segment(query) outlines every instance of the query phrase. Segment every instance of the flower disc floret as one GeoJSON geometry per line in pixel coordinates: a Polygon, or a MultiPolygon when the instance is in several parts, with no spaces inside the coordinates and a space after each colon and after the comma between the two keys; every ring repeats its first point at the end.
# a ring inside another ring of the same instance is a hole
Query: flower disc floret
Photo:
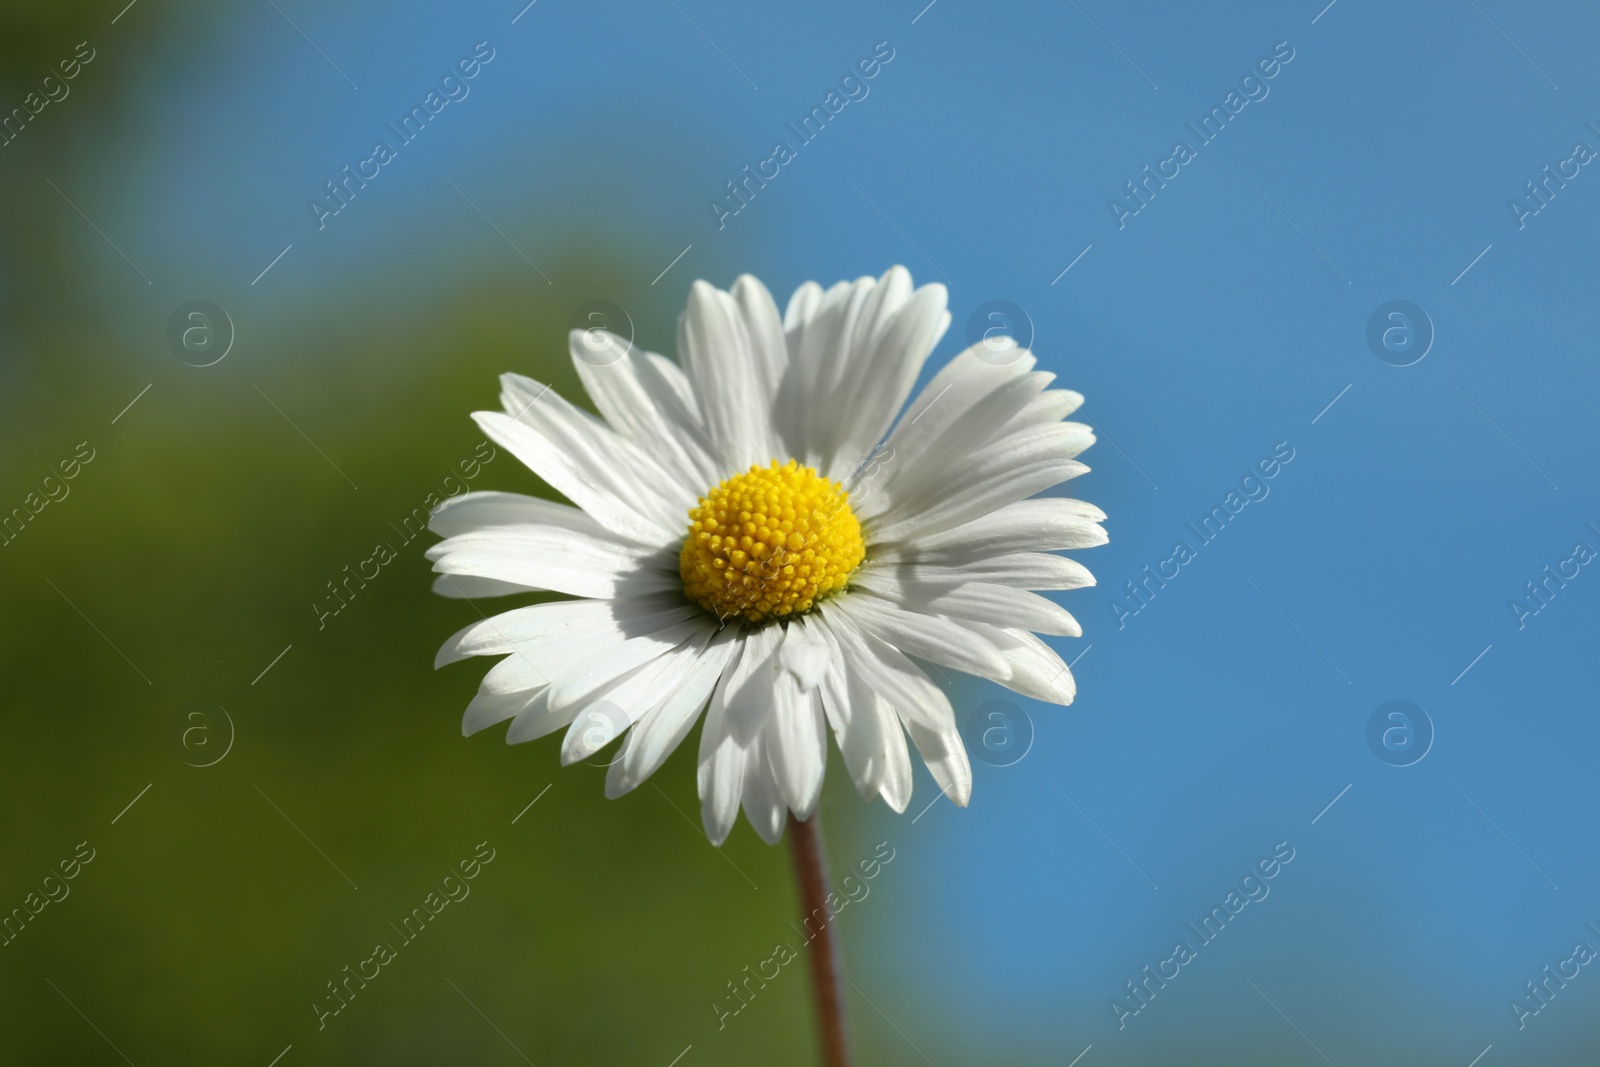
{"type": "Polygon", "coordinates": [[[806,613],[825,597],[844,588],[866,554],[860,523],[852,510],[845,488],[792,459],[782,466],[775,458],[768,467],[755,466],[714,486],[689,512],[689,526],[680,555],[680,573],[687,597],[720,619],[740,618],[754,623],[806,613]]]}

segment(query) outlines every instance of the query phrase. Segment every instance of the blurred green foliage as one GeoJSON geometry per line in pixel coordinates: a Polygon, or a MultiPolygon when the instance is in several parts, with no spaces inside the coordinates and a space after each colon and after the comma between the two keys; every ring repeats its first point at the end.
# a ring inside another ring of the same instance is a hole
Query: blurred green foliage
{"type": "MultiPolygon", "coordinates": [[[[619,291],[628,249],[549,255],[552,286],[484,268],[457,274],[425,303],[395,307],[381,273],[354,280],[334,313],[264,317],[231,307],[241,340],[219,365],[192,369],[165,352],[165,310],[97,291],[79,218],[60,204],[40,212],[34,186],[102,166],[74,149],[85,125],[120,121],[115,93],[81,94],[72,123],[41,123],[0,159],[9,196],[0,199],[4,289],[0,299],[0,510],[21,506],[83,441],[95,457],[0,552],[5,743],[0,748],[0,909],[42,907],[0,951],[0,1029],[8,1063],[267,1063],[292,1044],[282,1063],[505,1063],[536,1062],[668,1062],[692,1042],[694,1063],[813,1063],[807,983],[786,977],[720,1034],[710,1004],[745,965],[767,956],[796,911],[787,858],[742,827],[722,852],[699,830],[691,738],[654,781],[622,801],[606,802],[601,767],[558,767],[559,736],[511,749],[499,727],[464,741],[458,724],[488,661],[431,669],[437,645],[476,615],[474,606],[433,596],[420,537],[321,630],[312,604],[343,568],[369,556],[481,441],[468,412],[497,406],[497,374],[515,368],[581,397],[565,351],[566,316],[584,299],[619,291]],[[495,851],[463,900],[451,904],[323,1029],[314,1006],[347,964],[355,968],[482,841],[495,851]],[[45,879],[83,841],[94,852],[58,901],[39,906],[45,879]],[[147,382],[152,389],[111,424],[147,382]]],[[[0,12],[0,90],[18,97],[109,12],[101,5],[6,5],[0,12]]],[[[537,479],[502,452],[471,487],[545,492],[537,479]]],[[[632,307],[645,341],[668,348],[676,310],[655,297],[632,307]]],[[[128,24],[134,35],[198,15],[192,6],[128,24]]],[[[871,852],[841,821],[834,844],[841,856],[871,852]]],[[[843,775],[835,775],[827,805],[860,806],[843,775]]]]}
{"type": "MultiPolygon", "coordinates": [[[[498,372],[515,367],[579,396],[564,348],[566,309],[608,285],[604,265],[572,259],[550,272],[572,288],[529,301],[527,285],[478,276],[404,317],[353,301],[336,322],[240,323],[241,330],[267,331],[209,369],[156,368],[154,387],[113,426],[110,421],[143,385],[111,356],[116,339],[87,331],[70,359],[34,366],[28,388],[39,417],[7,425],[0,484],[9,509],[85,439],[96,456],[0,553],[0,587],[7,627],[0,664],[9,715],[0,771],[5,848],[4,907],[18,905],[60,859],[88,840],[97,858],[0,953],[0,1013],[15,1062],[100,1062],[111,1052],[65,997],[135,1062],[266,1062],[292,1042],[295,1062],[518,1062],[486,1016],[536,1062],[666,1062],[692,1042],[699,1062],[810,1062],[805,981],[783,982],[716,1043],[710,1003],[743,966],[767,955],[795,910],[786,857],[741,828],[721,855],[700,834],[690,740],[651,786],[608,804],[599,767],[558,768],[558,737],[509,749],[500,727],[463,741],[458,722],[487,661],[431,670],[437,645],[476,615],[474,606],[433,596],[420,537],[321,629],[312,602],[394,530],[481,441],[467,413],[496,404],[498,372]],[[320,1030],[312,1004],[414,907],[484,840],[497,858],[349,1007],[320,1030]],[[225,709],[238,733],[226,758],[200,769],[226,741],[226,718],[185,719],[197,702],[225,709]],[[151,789],[113,825],[112,820],[149,782],[151,789]]],[[[502,451],[472,486],[542,492],[537,480],[502,451]]]]}
{"type": "MultiPolygon", "coordinates": [[[[43,182],[106,176],[92,132],[129,121],[127,97],[104,91],[74,97],[72,122],[38,122],[0,160],[0,515],[44,493],[44,479],[86,444],[95,457],[0,552],[0,672],[6,728],[0,750],[0,917],[32,902],[42,910],[0,947],[0,1045],[5,1063],[218,1063],[295,1064],[619,1063],[703,1065],[816,1063],[807,978],[792,965],[721,1030],[712,1004],[779,943],[800,944],[787,849],[765,847],[743,822],[719,851],[700,832],[692,735],[650,783],[616,803],[604,800],[602,767],[558,767],[559,735],[511,749],[500,726],[463,740],[458,723],[489,661],[431,669],[435,649],[478,610],[431,594],[424,536],[406,545],[344,611],[318,625],[327,582],[367,557],[470,456],[481,439],[468,413],[498,406],[497,374],[517,369],[584,403],[565,350],[568,314],[584,300],[627,292],[642,345],[670,353],[677,306],[637,279],[670,240],[597,250],[579,242],[539,257],[554,284],[484,265],[455,269],[424,298],[382,271],[359,276],[308,311],[263,313],[264,297],[230,304],[240,340],[221,364],[196,370],[166,351],[167,297],[99,287],[109,253],[43,182]],[[332,983],[363,962],[483,842],[495,859],[335,1017],[319,1019],[332,983]],[[45,905],[45,879],[84,842],[94,855],[45,905]]],[[[0,101],[17,100],[124,2],[0,5],[0,101]]],[[[861,803],[834,753],[823,808],[837,877],[888,833],[895,848],[930,830],[861,803]]],[[[939,1006],[914,1003],[910,977],[855,1003],[861,1063],[927,1063],[889,1018],[935,1025],[939,1006]]],[[[197,35],[224,10],[145,0],[144,17],[117,25],[125,46],[101,51],[94,74],[109,84],[136,75],[143,47],[179,25],[197,35]]],[[[896,961],[866,961],[869,928],[887,925],[913,893],[911,859],[902,858],[873,884],[874,905],[848,909],[839,920],[848,964],[857,974],[904,972],[896,961]]],[[[960,1018],[942,1021],[964,1044],[926,1049],[936,1062],[1002,1063],[988,1050],[1018,1038],[960,1018]]],[[[503,451],[470,486],[546,494],[548,489],[503,451]]]]}

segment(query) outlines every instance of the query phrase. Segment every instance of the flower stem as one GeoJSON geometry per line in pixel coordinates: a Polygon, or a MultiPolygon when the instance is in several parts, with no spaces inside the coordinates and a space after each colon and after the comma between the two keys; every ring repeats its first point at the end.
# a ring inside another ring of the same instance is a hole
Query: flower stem
{"type": "Polygon", "coordinates": [[[847,1045],[841,984],[843,979],[831,915],[825,903],[827,892],[827,864],[820,826],[820,813],[803,822],[789,816],[789,836],[802,903],[803,921],[808,927],[814,917],[821,916],[820,930],[808,943],[814,1000],[825,1067],[848,1067],[851,1061],[847,1045]]]}

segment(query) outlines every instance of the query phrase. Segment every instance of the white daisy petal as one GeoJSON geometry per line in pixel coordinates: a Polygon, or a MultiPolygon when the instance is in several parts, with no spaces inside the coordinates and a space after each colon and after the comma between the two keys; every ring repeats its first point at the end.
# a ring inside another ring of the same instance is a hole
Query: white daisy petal
{"type": "Polygon", "coordinates": [[[436,667],[478,655],[501,655],[513,652],[558,660],[572,650],[591,649],[598,643],[619,643],[628,636],[647,632],[696,616],[697,609],[674,596],[630,599],[557,601],[518,608],[469,624],[446,641],[435,660],[436,667]]]}
{"type": "Polygon", "coordinates": [[[995,441],[1006,441],[1016,438],[1027,439],[1027,432],[1047,427],[1051,430],[1052,446],[1060,451],[1056,453],[1073,459],[1094,444],[1097,439],[1091,427],[1086,424],[1077,422],[1063,422],[1033,414],[1026,409],[1010,421],[995,437],[995,441]]]}
{"type": "Polygon", "coordinates": [[[492,579],[468,575],[440,575],[433,581],[432,590],[435,594],[455,599],[474,599],[503,596],[519,593],[538,591],[533,587],[492,579]]]}
{"type": "Polygon", "coordinates": [[[784,313],[782,324],[786,334],[799,329],[813,318],[817,308],[824,297],[824,291],[820,285],[814,281],[806,281],[792,295],[784,313]]]}
{"type": "Polygon", "coordinates": [[[508,694],[527,693],[548,687],[549,678],[534,662],[529,656],[520,654],[505,657],[492,666],[486,673],[480,684],[479,694],[508,694]]]}
{"type": "Polygon", "coordinates": [[[1037,632],[1068,636],[1081,636],[1081,627],[1066,610],[1048,599],[1026,590],[979,582],[968,582],[958,585],[926,585],[883,569],[864,567],[851,580],[908,610],[1003,626],[1017,625],[1037,632]]]}
{"type": "Polygon", "coordinates": [[[737,816],[744,789],[748,751],[746,747],[736,744],[730,737],[722,736],[710,754],[702,753],[697,777],[703,826],[708,839],[714,845],[721,845],[726,839],[737,816]]]}
{"type": "MultiPolygon", "coordinates": [[[[685,641],[714,628],[714,622],[701,612],[699,616],[659,630],[630,637],[619,645],[594,650],[576,657],[558,671],[552,673],[549,702],[553,710],[579,706],[603,697],[613,682],[665,655],[685,641]]],[[[618,689],[618,696],[630,702],[629,712],[645,710],[640,705],[649,687],[618,689]]]]}
{"type": "Polygon", "coordinates": [[[823,713],[814,691],[802,690],[799,680],[787,671],[777,671],[774,678],[772,712],[763,729],[766,751],[766,761],[785,803],[802,820],[809,817],[820,794],[826,758],[826,742],[823,713]]]}
{"type": "Polygon", "coordinates": [[[789,368],[776,404],[792,454],[839,480],[851,474],[888,430],[907,398],[924,362],[949,324],[944,286],[935,284],[913,291],[910,274],[902,267],[894,267],[879,279],[861,278],[852,283],[840,282],[825,292],[812,282],[801,286],[791,299],[783,323],[788,340],[789,368]]]}
{"type": "Polygon", "coordinates": [[[863,631],[873,633],[908,655],[957,670],[989,677],[1007,672],[1006,662],[998,649],[966,628],[939,615],[912,610],[863,588],[856,594],[825,604],[822,613],[825,617],[834,612],[845,614],[863,631]]]}
{"type": "MultiPolygon", "coordinates": [[[[602,689],[596,689],[580,708],[564,742],[561,754],[563,765],[587,758],[621,735],[657,707],[691,677],[712,631],[709,626],[702,626],[683,641],[602,689]]],[[[551,706],[559,708],[558,695],[552,686],[551,706]]]]}
{"type": "Polygon", "coordinates": [[[808,692],[814,689],[820,681],[830,662],[830,649],[825,641],[810,633],[803,618],[787,628],[784,640],[779,651],[779,666],[786,672],[794,677],[802,691],[808,692]]]}
{"type": "Polygon", "coordinates": [[[1081,450],[1084,435],[1080,425],[1071,422],[1029,426],[996,436],[982,447],[958,459],[952,471],[953,477],[958,472],[962,480],[983,479],[995,476],[1015,467],[1041,460],[1069,460],[1081,450]]]}
{"type": "Polygon", "coordinates": [[[689,301],[679,325],[679,352],[702,408],[717,453],[726,465],[723,474],[732,474],[773,459],[779,447],[773,427],[763,374],[752,357],[753,342],[739,305],[731,295],[699,280],[692,285],[689,301]]]}
{"type": "Polygon", "coordinates": [[[802,621],[814,636],[826,643],[830,656],[829,670],[823,675],[818,690],[822,697],[822,710],[827,716],[827,723],[834,731],[834,740],[858,791],[870,801],[877,795],[882,768],[878,756],[883,749],[883,737],[878,730],[877,697],[858,680],[863,689],[856,700],[850,692],[851,673],[842,666],[845,658],[821,613],[802,621]]]}
{"type": "Polygon", "coordinates": [[[879,792],[886,804],[897,813],[904,813],[912,796],[914,784],[914,774],[908,746],[902,729],[898,728],[892,709],[879,700],[875,701],[878,715],[885,723],[886,746],[883,754],[884,764],[879,792]]]}
{"type": "Polygon", "coordinates": [[[1076,434],[1065,424],[1028,427],[989,442],[951,462],[946,482],[913,486],[909,492],[896,493],[891,482],[887,494],[889,507],[867,520],[874,538],[887,542],[905,539],[909,531],[920,537],[956,526],[1085,472],[1089,469],[1067,455],[1076,434]]]}
{"type": "MultiPolygon", "coordinates": [[[[870,279],[871,287],[862,305],[855,332],[857,346],[870,346],[882,341],[896,324],[900,313],[912,298],[915,290],[910,272],[902,265],[894,265],[875,281],[870,279]]],[[[872,352],[868,349],[855,351],[845,369],[848,382],[858,382],[862,380],[863,363],[871,360],[872,352]]],[[[943,286],[924,287],[929,297],[947,296],[943,286]]],[[[938,305],[941,310],[947,299],[938,305]]],[[[937,319],[937,312],[930,317],[937,319]]]]}
{"type": "Polygon", "coordinates": [[[754,741],[771,702],[771,668],[778,638],[775,627],[766,627],[749,634],[712,694],[702,730],[697,778],[702,805],[702,818],[709,840],[719,845],[724,841],[736,817],[744,786],[746,766],[754,741]]]}
{"type": "Polygon", "coordinates": [[[519,744],[545,736],[567,725],[571,720],[574,711],[552,712],[547,705],[548,690],[541,690],[527,706],[514,718],[506,736],[506,744],[519,744]]]}
{"type": "Polygon", "coordinates": [[[996,584],[1030,590],[1067,590],[1096,585],[1094,577],[1084,566],[1067,557],[1041,552],[1024,552],[1004,555],[986,556],[962,563],[936,558],[939,562],[924,562],[919,558],[907,558],[907,554],[885,554],[872,565],[916,584],[953,586],[968,582],[996,584]]]}
{"type": "Polygon", "coordinates": [[[682,585],[659,551],[590,536],[552,526],[528,525],[494,528],[456,535],[429,548],[426,553],[436,572],[493,579],[505,583],[587,597],[637,596],[682,585]]]}
{"type": "Polygon", "coordinates": [[[795,423],[794,436],[787,441],[795,457],[812,466],[822,465],[835,453],[840,434],[835,416],[837,409],[836,395],[843,385],[851,341],[862,310],[876,283],[872,278],[858,278],[854,283],[840,281],[824,292],[809,283],[793,296],[784,321],[789,354],[789,368],[776,400],[777,409],[792,413],[795,423]]]}
{"type": "Polygon", "coordinates": [[[704,415],[688,377],[678,364],[660,355],[645,351],[637,368],[642,380],[651,391],[659,394],[688,421],[702,445],[712,448],[710,438],[706,433],[704,415]]]}
{"type": "MultiPolygon", "coordinates": [[[[940,705],[933,707],[908,703],[895,706],[912,741],[943,793],[958,806],[965,807],[970,799],[972,780],[970,765],[953,711],[942,691],[929,683],[929,687],[941,700],[940,705]]],[[[895,649],[868,635],[867,640],[871,652],[881,657],[883,663],[898,675],[909,678],[915,676],[925,678],[915,666],[895,649]]]]}
{"type": "Polygon", "coordinates": [[[552,486],[618,536],[649,545],[665,545],[681,532],[643,513],[630,500],[630,487],[620,481],[614,471],[618,470],[602,452],[566,442],[499,412],[478,412],[472,415],[485,435],[512,454],[552,486]]]}
{"type": "Polygon", "coordinates": [[[881,486],[874,486],[874,505],[864,510],[870,515],[885,514],[890,518],[916,506],[915,501],[941,497],[953,481],[959,481],[964,470],[996,436],[996,427],[1002,426],[1044,390],[1048,375],[1033,373],[1018,376],[1005,380],[950,421],[944,433],[917,453],[897,451],[885,466],[886,475],[881,486]]]}
{"type": "Polygon", "coordinates": [[[918,720],[905,717],[905,725],[914,745],[943,793],[959,807],[965,807],[970,801],[972,782],[971,766],[959,730],[953,722],[936,729],[918,720]]]}
{"type": "Polygon", "coordinates": [[[781,838],[787,807],[777,780],[778,776],[771,763],[774,746],[764,734],[756,740],[747,760],[741,800],[742,806],[751,825],[767,844],[776,844],[781,838]]]}
{"type": "Polygon", "coordinates": [[[506,741],[508,745],[521,744],[539,739],[561,730],[569,724],[574,713],[572,709],[559,713],[552,713],[543,700],[537,699],[513,720],[507,732],[506,741]]]}
{"type": "Polygon", "coordinates": [[[1017,501],[954,528],[917,538],[914,546],[909,548],[893,543],[879,543],[876,554],[881,558],[894,558],[897,553],[916,551],[920,558],[948,557],[953,560],[966,561],[1019,552],[1087,548],[1106,543],[1105,531],[1098,524],[1107,517],[1100,509],[1080,501],[1063,497],[1044,497],[1017,501]]]}
{"type": "Polygon", "coordinates": [[[961,487],[939,500],[928,499],[920,501],[921,509],[892,520],[871,524],[870,535],[875,541],[898,542],[942,532],[969,522],[982,515],[1088,472],[1089,468],[1078,461],[1044,456],[1007,469],[997,464],[992,476],[985,480],[967,478],[961,487]]]}
{"type": "Polygon", "coordinates": [[[902,813],[911,798],[912,774],[904,732],[890,706],[880,700],[864,675],[847,667],[841,647],[831,633],[823,616],[813,616],[813,628],[827,638],[835,658],[835,667],[824,677],[820,690],[827,716],[848,769],[861,795],[868,799],[881,794],[892,809],[902,813]]]}
{"type": "Polygon", "coordinates": [[[942,436],[966,410],[987,396],[1000,385],[1032,371],[1037,359],[1029,352],[1021,349],[1011,362],[1001,365],[990,363],[982,355],[988,351],[980,344],[963,351],[933,377],[902,415],[887,443],[898,454],[919,455],[942,436]]]}
{"type": "Polygon", "coordinates": [[[942,716],[954,716],[947,697],[908,659],[874,636],[858,628],[853,621],[834,613],[828,620],[849,668],[863,675],[880,698],[893,705],[898,715],[918,717],[932,724],[942,716]]]}
{"type": "Polygon", "coordinates": [[[664,654],[687,636],[710,628],[703,615],[671,625],[674,618],[670,613],[639,624],[645,635],[632,638],[605,628],[576,626],[556,639],[524,642],[487,672],[474,699],[474,720],[510,708],[514,714],[516,702],[538,691],[542,701],[552,714],[563,715],[562,725],[571,720],[571,711],[586,705],[585,697],[625,673],[664,654]]]}
{"type": "MultiPolygon", "coordinates": [[[[1084,401],[1082,395],[1070,390],[1048,390],[1028,403],[1025,408],[1011,419],[1003,429],[1008,430],[1032,425],[1059,422],[1078,409],[1084,401]]],[[[1073,423],[1087,433],[1085,448],[1095,440],[1092,429],[1086,424],[1073,423]]]]}
{"type": "Polygon", "coordinates": [[[844,670],[836,669],[829,674],[820,688],[825,711],[848,770],[860,794],[869,801],[878,793],[882,774],[881,754],[886,745],[876,710],[876,698],[870,691],[861,693],[861,701],[852,701],[848,694],[850,674],[844,670]]]}
{"type": "Polygon", "coordinates": [[[765,286],[751,275],[741,275],[735,282],[730,293],[743,321],[751,343],[750,353],[757,381],[765,406],[769,409],[787,369],[788,353],[783,324],[772,296],[765,286]]]}
{"type": "Polygon", "coordinates": [[[885,274],[866,302],[854,337],[840,397],[815,397],[814,403],[842,402],[838,414],[840,427],[826,473],[833,478],[847,477],[886,435],[910,393],[926,360],[949,325],[946,287],[932,283],[912,292],[909,273],[898,267],[885,274]]]}
{"type": "Polygon", "coordinates": [[[541,601],[472,622],[443,644],[436,666],[474,655],[497,656],[461,718],[465,735],[509,719],[508,744],[563,730],[562,762],[582,760],[621,739],[605,778],[608,797],[630,792],[660,767],[705,711],[695,768],[703,823],[710,841],[722,844],[742,810],[763,841],[779,841],[788,815],[809,819],[822,792],[830,728],[858,791],[904,812],[914,784],[909,738],[942,790],[958,805],[969,801],[972,773],[947,694],[923,672],[961,671],[1040,699],[1069,704],[1076,692],[1070,669],[1035,633],[1078,635],[1082,629],[1065,609],[1037,592],[1093,586],[1091,572],[1059,552],[1105,544],[1104,512],[1079,500],[1035,496],[1088,470],[1076,457],[1096,440],[1089,424],[1065,421],[1083,402],[1019,348],[1000,366],[982,346],[961,353],[907,403],[925,360],[951,322],[943,285],[916,287],[901,266],[878,277],[796,289],[781,319],[767,288],[743,275],[726,292],[696,281],[679,324],[680,365],[600,329],[570,333],[573,362],[598,418],[525,376],[502,376],[502,412],[476,413],[481,429],[571,502],[479,491],[445,501],[430,516],[436,592],[457,598],[543,592],[541,601]]]}
{"type": "Polygon", "coordinates": [[[521,494],[495,491],[475,491],[449,498],[435,507],[430,515],[429,529],[444,538],[475,532],[487,527],[550,526],[605,540],[616,540],[593,518],[574,506],[521,494]]]}
{"type": "Polygon", "coordinates": [[[992,643],[999,647],[1011,666],[1010,676],[1004,680],[993,679],[1020,694],[1055,704],[1070,705],[1075,697],[1075,681],[1067,664],[1055,651],[1031,633],[1019,629],[996,627],[975,623],[973,628],[987,636],[992,643]]]}
{"type": "Polygon", "coordinates": [[[738,648],[733,629],[725,629],[715,633],[701,652],[695,657],[692,670],[658,706],[646,713],[628,734],[624,750],[607,771],[607,796],[616,797],[633,789],[656,771],[687,735],[738,648]]]}
{"type": "Polygon", "coordinates": [[[627,341],[605,331],[573,330],[569,336],[573,362],[588,394],[613,428],[646,451],[675,478],[672,487],[685,509],[694,502],[694,487],[715,480],[719,467],[708,450],[703,430],[662,380],[658,367],[663,358],[636,350],[627,341]]]}
{"type": "Polygon", "coordinates": [[[680,518],[685,500],[693,498],[690,486],[672,477],[649,448],[638,445],[603,420],[574,405],[544,383],[521,375],[509,373],[501,375],[501,401],[505,414],[545,437],[570,457],[584,456],[598,462],[586,465],[585,473],[629,504],[635,511],[642,511],[671,531],[680,518]]]}
{"type": "Polygon", "coordinates": [[[849,626],[835,621],[834,632],[840,636],[846,659],[895,710],[943,792],[959,806],[965,806],[970,798],[971,771],[948,698],[904,655],[869,633],[851,633],[849,626]]]}
{"type": "Polygon", "coordinates": [[[501,693],[481,691],[470,701],[463,716],[462,727],[463,736],[470,736],[488,727],[513,717],[530,706],[546,690],[541,689],[532,691],[520,691],[509,693],[501,693]]]}

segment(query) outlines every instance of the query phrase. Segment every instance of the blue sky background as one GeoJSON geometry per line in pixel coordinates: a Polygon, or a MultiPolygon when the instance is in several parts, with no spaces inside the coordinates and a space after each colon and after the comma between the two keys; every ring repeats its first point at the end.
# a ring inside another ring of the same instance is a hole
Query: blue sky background
{"type": "MultiPolygon", "coordinates": [[[[217,299],[262,338],[329,322],[360,344],[362,314],[417,318],[467,271],[500,271],[536,307],[558,250],[628,248],[633,287],[600,295],[635,310],[640,342],[670,351],[675,308],[698,276],[724,286],[748,270],[777,292],[906,264],[919,280],[948,280],[953,323],[932,365],[960,351],[973,310],[1001,298],[1026,310],[1040,364],[1089,398],[1081,416],[1102,431],[1074,493],[1106,509],[1112,544],[1080,555],[1101,586],[1062,597],[1083,623],[1076,704],[1060,710],[1016,698],[1037,736],[1013,767],[978,766],[970,811],[939,803],[925,773],[906,816],[860,808],[835,757],[827,808],[847,847],[887,838],[903,857],[845,926],[852,972],[877,1006],[857,1003],[857,1026],[894,1043],[888,1020],[938,1064],[990,1057],[1125,1065],[1235,1049],[1279,1063],[1469,1063],[1570,1063],[1596,1043],[1600,974],[1582,974],[1520,1032],[1507,1001],[1600,924],[1595,705],[1600,567],[1587,566],[1521,629],[1507,602],[1583,543],[1600,552],[1595,296],[1600,164],[1586,166],[1520,229],[1506,202],[1582,140],[1599,151],[1600,86],[1592,56],[1600,13],[1587,5],[1478,2],[1176,5],[908,3],[782,7],[684,0],[595,5],[491,3],[315,6],[284,1],[206,15],[137,59],[137,122],[80,138],[89,186],[66,190],[152,280],[148,286],[85,227],[95,314],[127,319],[126,381],[175,372],[159,330],[177,300],[217,299]],[[496,58],[321,232],[306,202],[483,39],[496,58]],[[1108,1003],[1281,840],[1296,856],[1213,944],[1120,1032],[1108,1003]],[[723,230],[707,205],[884,40],[895,57],[723,230]],[[1122,229],[1106,203],[1158,159],[1282,41],[1294,59],[1122,229]],[[1281,441],[1295,458],[1137,615],[1119,622],[1107,602],[1178,541],[1281,441]],[[1437,736],[1415,766],[1388,766],[1367,746],[1368,717],[1393,698],[1423,707],[1437,736]],[[1367,347],[1368,316],[1396,298],[1421,306],[1436,336],[1425,359],[1396,368],[1367,347]]],[[[238,353],[268,382],[293,356],[242,331],[238,353]]],[[[964,684],[955,695],[963,712],[1002,692],[964,684]]],[[[551,335],[526,339],[531,360],[564,346],[551,335]]],[[[114,56],[118,25],[93,38],[114,56]]]]}

